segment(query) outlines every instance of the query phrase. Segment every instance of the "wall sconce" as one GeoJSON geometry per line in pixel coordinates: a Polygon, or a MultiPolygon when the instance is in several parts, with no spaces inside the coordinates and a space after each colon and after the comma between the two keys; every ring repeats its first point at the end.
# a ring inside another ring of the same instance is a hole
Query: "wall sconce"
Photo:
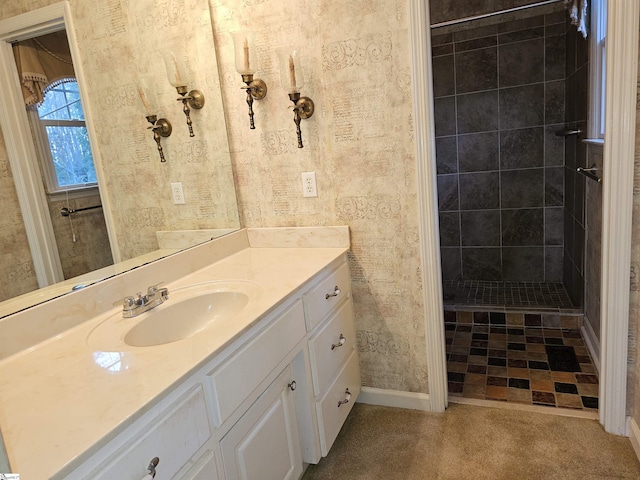
{"type": "Polygon", "coordinates": [[[294,122],[296,126],[298,141],[298,149],[303,147],[300,125],[301,119],[308,119],[314,114],[314,103],[309,97],[301,96],[300,91],[304,83],[304,78],[299,49],[285,49],[278,49],[279,62],[280,64],[280,77],[283,88],[288,91],[289,98],[294,104],[294,122]]]}
{"type": "Polygon", "coordinates": [[[177,100],[183,102],[183,108],[187,121],[190,137],[194,137],[192,125],[192,121],[190,117],[190,107],[194,109],[200,109],[204,106],[205,100],[204,96],[201,91],[193,89],[189,91],[187,85],[192,82],[192,78],[183,58],[169,52],[164,58],[167,73],[170,84],[175,87],[180,96],[177,100]]]}
{"type": "Polygon", "coordinates": [[[235,67],[237,71],[242,76],[242,80],[246,85],[246,87],[242,87],[247,93],[246,101],[249,107],[250,129],[255,129],[253,107],[253,101],[265,98],[267,91],[267,87],[264,81],[260,79],[254,79],[254,74],[256,70],[257,62],[255,54],[255,33],[248,31],[237,31],[231,33],[234,42],[235,54],[235,67]]]}
{"type": "Polygon", "coordinates": [[[166,162],[161,144],[161,138],[170,136],[172,132],[172,125],[167,119],[163,118],[158,119],[158,116],[152,112],[154,111],[150,104],[143,88],[138,86],[139,95],[147,114],[146,119],[151,125],[148,129],[152,130],[154,139],[156,143],[161,162],[166,162]]]}

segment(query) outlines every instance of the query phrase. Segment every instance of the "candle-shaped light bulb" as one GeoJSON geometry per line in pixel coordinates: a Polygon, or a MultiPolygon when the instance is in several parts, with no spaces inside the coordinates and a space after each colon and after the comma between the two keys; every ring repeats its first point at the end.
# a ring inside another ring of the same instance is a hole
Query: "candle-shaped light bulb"
{"type": "Polygon", "coordinates": [[[185,85],[182,78],[181,79],[180,71],[176,57],[172,57],[172,61],[174,72],[174,79],[175,83],[179,86],[183,86],[185,85]]]}
{"type": "Polygon", "coordinates": [[[140,86],[138,86],[138,92],[143,105],[148,116],[153,114],[153,112],[144,92],[143,88],[140,86]]]}
{"type": "Polygon", "coordinates": [[[249,47],[247,38],[244,39],[243,50],[243,60],[244,60],[243,64],[244,68],[246,71],[250,71],[249,47]]]}
{"type": "Polygon", "coordinates": [[[297,91],[296,79],[295,68],[294,60],[292,55],[289,55],[289,80],[290,88],[293,92],[297,91]]]}
{"type": "Polygon", "coordinates": [[[255,42],[255,34],[254,32],[243,30],[245,31],[236,31],[231,33],[233,40],[235,52],[235,65],[237,72],[243,75],[251,75],[255,73],[257,65],[255,42]]]}

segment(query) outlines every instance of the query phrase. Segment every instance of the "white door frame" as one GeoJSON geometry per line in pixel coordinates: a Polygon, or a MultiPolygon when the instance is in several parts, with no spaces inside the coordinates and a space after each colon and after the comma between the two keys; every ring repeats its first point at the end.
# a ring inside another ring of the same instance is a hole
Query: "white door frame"
{"type": "MultiPolygon", "coordinates": [[[[79,55],[68,0],[0,21],[0,84],[4,86],[0,91],[0,122],[24,223],[38,284],[42,287],[64,280],[51,220],[34,144],[31,135],[12,49],[11,42],[66,29],[83,108],[99,186],[104,184],[96,138],[93,117],[83,81],[84,75],[79,55]]],[[[100,194],[114,261],[120,261],[116,251],[111,218],[106,196],[100,194]]]]}
{"type": "MultiPolygon", "coordinates": [[[[626,412],[627,372],[627,344],[629,317],[629,284],[633,190],[638,42],[640,3],[621,0],[608,0],[607,45],[606,125],[604,150],[602,256],[600,406],[600,422],[609,433],[628,435],[626,412]]],[[[421,263],[424,280],[425,324],[430,405],[433,411],[444,411],[447,405],[447,384],[442,295],[435,159],[435,143],[431,59],[431,43],[428,0],[409,0],[410,32],[417,173],[419,208],[421,263]]]]}

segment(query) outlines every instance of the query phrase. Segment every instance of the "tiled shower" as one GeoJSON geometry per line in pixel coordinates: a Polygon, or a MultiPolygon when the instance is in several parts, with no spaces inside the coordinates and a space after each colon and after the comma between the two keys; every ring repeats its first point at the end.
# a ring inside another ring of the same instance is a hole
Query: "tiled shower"
{"type": "Polygon", "coordinates": [[[575,172],[578,165],[586,165],[587,147],[577,135],[559,136],[555,133],[562,130],[585,130],[587,111],[588,50],[586,41],[569,25],[565,11],[559,3],[552,10],[521,12],[515,16],[470,22],[432,30],[432,46],[437,178],[449,393],[453,396],[595,411],[598,407],[598,376],[580,329],[583,324],[583,297],[585,270],[585,178],[575,172]]]}
{"type": "Polygon", "coordinates": [[[587,63],[586,42],[580,42],[574,29],[569,30],[565,11],[550,13],[481,26],[469,24],[432,30],[433,74],[438,192],[442,270],[445,289],[461,282],[497,282],[553,285],[554,292],[564,285],[574,307],[582,303],[584,223],[584,177],[575,174],[576,156],[585,155],[586,151],[576,137],[558,137],[555,132],[586,118],[586,84],[576,89],[577,80],[586,80],[587,63]]]}

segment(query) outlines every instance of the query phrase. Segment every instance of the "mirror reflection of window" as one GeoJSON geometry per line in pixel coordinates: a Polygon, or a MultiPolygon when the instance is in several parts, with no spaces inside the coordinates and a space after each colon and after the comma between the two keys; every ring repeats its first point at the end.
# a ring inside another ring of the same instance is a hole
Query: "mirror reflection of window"
{"type": "Polygon", "coordinates": [[[60,84],[47,91],[42,104],[37,107],[39,123],[45,134],[47,145],[42,150],[46,157],[42,159],[48,193],[54,193],[62,190],[96,186],[97,179],[77,83],[73,81],[60,84]]]}

